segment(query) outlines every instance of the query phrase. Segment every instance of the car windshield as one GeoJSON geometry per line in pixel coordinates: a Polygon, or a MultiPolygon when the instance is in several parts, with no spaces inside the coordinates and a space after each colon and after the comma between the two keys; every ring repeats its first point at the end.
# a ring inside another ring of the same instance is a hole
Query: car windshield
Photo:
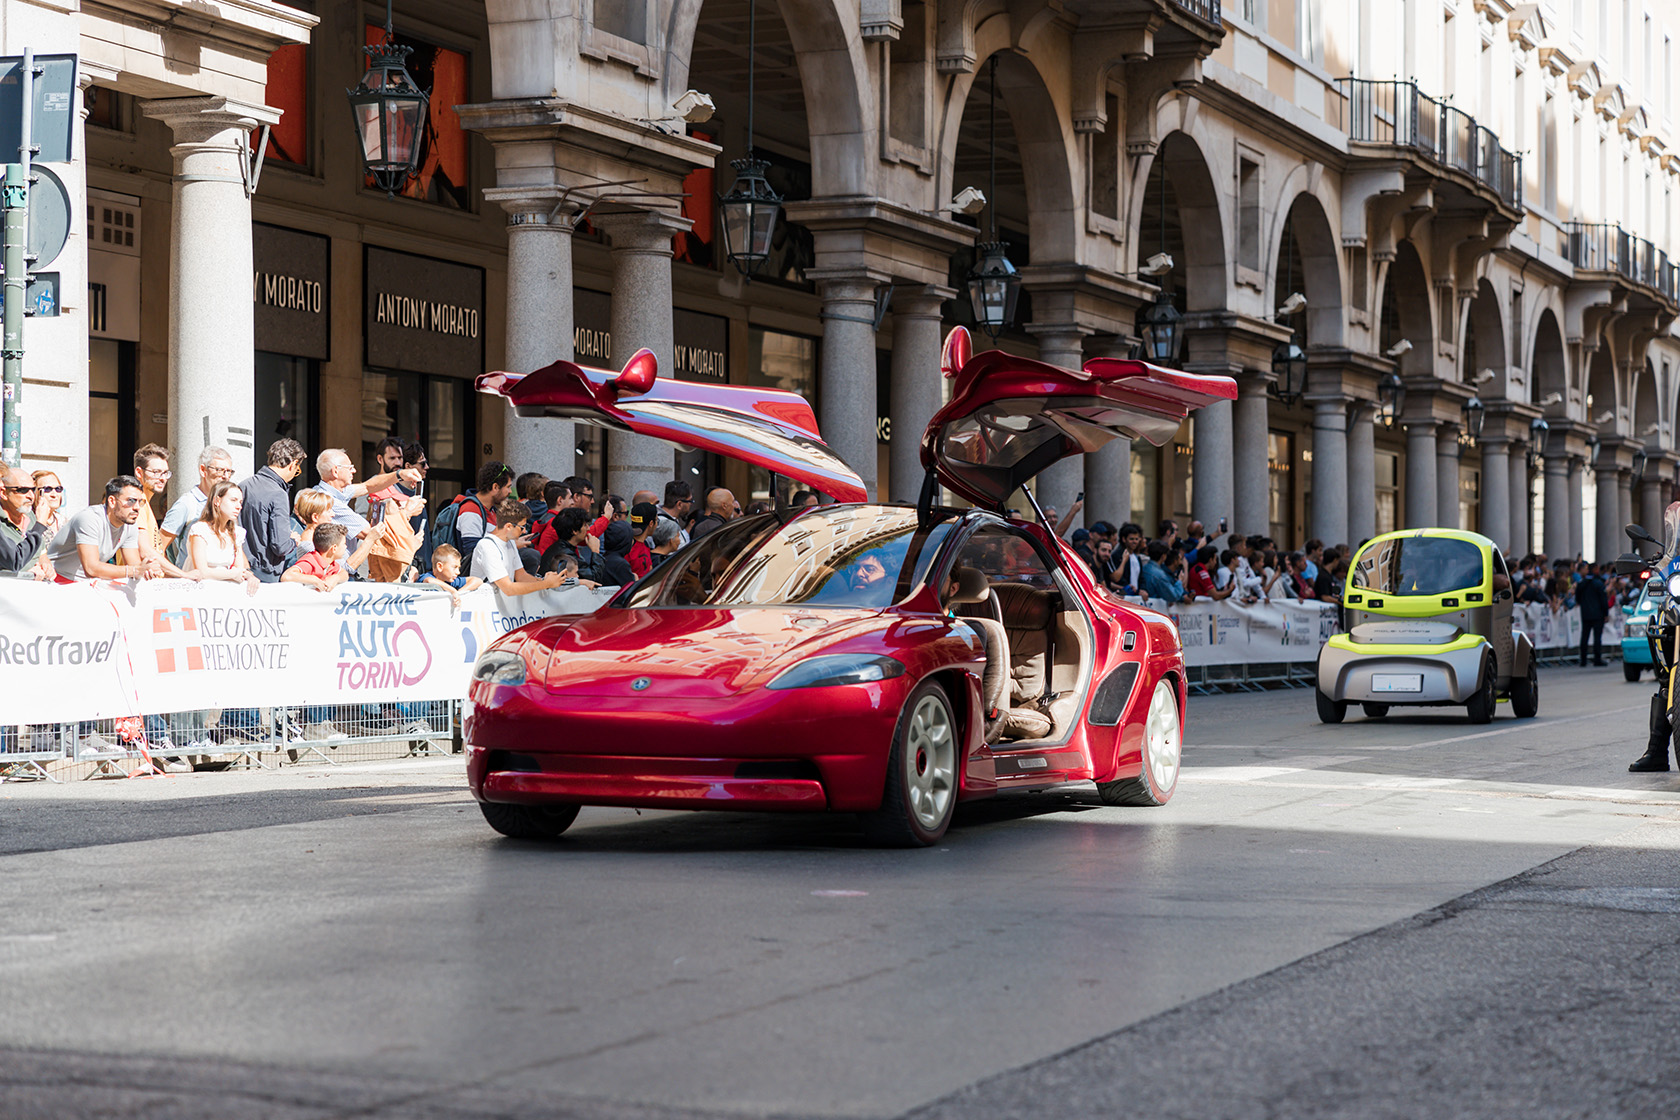
{"type": "Polygon", "coordinates": [[[953,523],[949,518],[920,531],[914,508],[844,504],[809,508],[783,526],[773,513],[732,521],[676,553],[657,570],[614,600],[617,606],[634,608],[783,606],[790,605],[882,609],[898,601],[920,584],[953,523]]]}
{"type": "Polygon", "coordinates": [[[1351,586],[1377,593],[1399,595],[1435,595],[1479,587],[1485,580],[1485,564],[1481,549],[1473,543],[1456,538],[1408,536],[1376,543],[1359,556],[1352,573],[1351,586]]]}

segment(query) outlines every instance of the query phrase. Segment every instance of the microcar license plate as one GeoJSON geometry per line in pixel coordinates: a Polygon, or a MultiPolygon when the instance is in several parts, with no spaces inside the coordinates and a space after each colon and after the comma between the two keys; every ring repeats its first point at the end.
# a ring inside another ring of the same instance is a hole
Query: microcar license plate
{"type": "Polygon", "coordinates": [[[1421,674],[1374,674],[1372,680],[1372,691],[1379,693],[1420,693],[1423,687],[1423,678],[1421,674]]]}

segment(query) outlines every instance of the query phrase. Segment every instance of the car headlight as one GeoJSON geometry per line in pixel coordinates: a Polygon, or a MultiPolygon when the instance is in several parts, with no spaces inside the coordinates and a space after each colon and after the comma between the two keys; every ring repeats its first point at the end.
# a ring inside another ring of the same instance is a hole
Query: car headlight
{"type": "Polygon", "coordinates": [[[1671,600],[1680,599],[1680,572],[1671,575],[1667,578],[1666,585],[1667,594],[1671,600]]]}
{"type": "Polygon", "coordinates": [[[523,658],[517,653],[504,650],[489,650],[484,653],[474,665],[472,676],[473,681],[505,686],[518,686],[526,683],[526,665],[523,658]]]}
{"type": "Polygon", "coordinates": [[[812,657],[785,670],[766,686],[772,689],[789,689],[858,684],[885,680],[903,675],[906,667],[894,658],[885,655],[839,654],[812,657]]]}

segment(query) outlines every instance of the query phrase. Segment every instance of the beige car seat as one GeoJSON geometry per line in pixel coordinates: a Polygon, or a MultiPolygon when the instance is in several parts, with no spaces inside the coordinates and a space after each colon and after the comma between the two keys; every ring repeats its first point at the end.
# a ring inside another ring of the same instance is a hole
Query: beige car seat
{"type": "MultiPolygon", "coordinates": [[[[1040,738],[1049,734],[1054,726],[1051,719],[1033,705],[1044,692],[1045,641],[1042,628],[1037,637],[1037,660],[1028,657],[1023,671],[1029,682],[1024,686],[1016,667],[1021,660],[1012,648],[1016,631],[1008,626],[1008,608],[999,602],[998,594],[979,570],[965,567],[957,570],[958,589],[949,605],[987,604],[1005,619],[967,616],[963,618],[981,634],[987,650],[987,665],[982,682],[982,695],[987,713],[986,736],[987,742],[1040,738]],[[1037,665],[1037,690],[1030,693],[1032,666],[1037,665]]],[[[1033,635],[1025,631],[1019,631],[1030,644],[1033,635]]],[[[1015,585],[997,585],[1006,590],[1015,585]]]]}

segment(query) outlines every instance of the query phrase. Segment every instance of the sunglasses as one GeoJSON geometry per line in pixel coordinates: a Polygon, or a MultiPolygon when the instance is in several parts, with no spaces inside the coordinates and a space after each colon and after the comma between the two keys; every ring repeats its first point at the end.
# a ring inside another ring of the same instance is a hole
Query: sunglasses
{"type": "Polygon", "coordinates": [[[118,499],[117,505],[124,507],[132,508],[140,506],[144,500],[140,498],[133,498],[129,499],[118,499]]]}
{"type": "Polygon", "coordinates": [[[39,486],[35,488],[40,494],[62,494],[66,488],[61,485],[56,486],[39,486]]]}
{"type": "Polygon", "coordinates": [[[32,486],[27,487],[17,486],[0,487],[0,488],[7,492],[16,493],[35,493],[40,488],[32,486]]]}

